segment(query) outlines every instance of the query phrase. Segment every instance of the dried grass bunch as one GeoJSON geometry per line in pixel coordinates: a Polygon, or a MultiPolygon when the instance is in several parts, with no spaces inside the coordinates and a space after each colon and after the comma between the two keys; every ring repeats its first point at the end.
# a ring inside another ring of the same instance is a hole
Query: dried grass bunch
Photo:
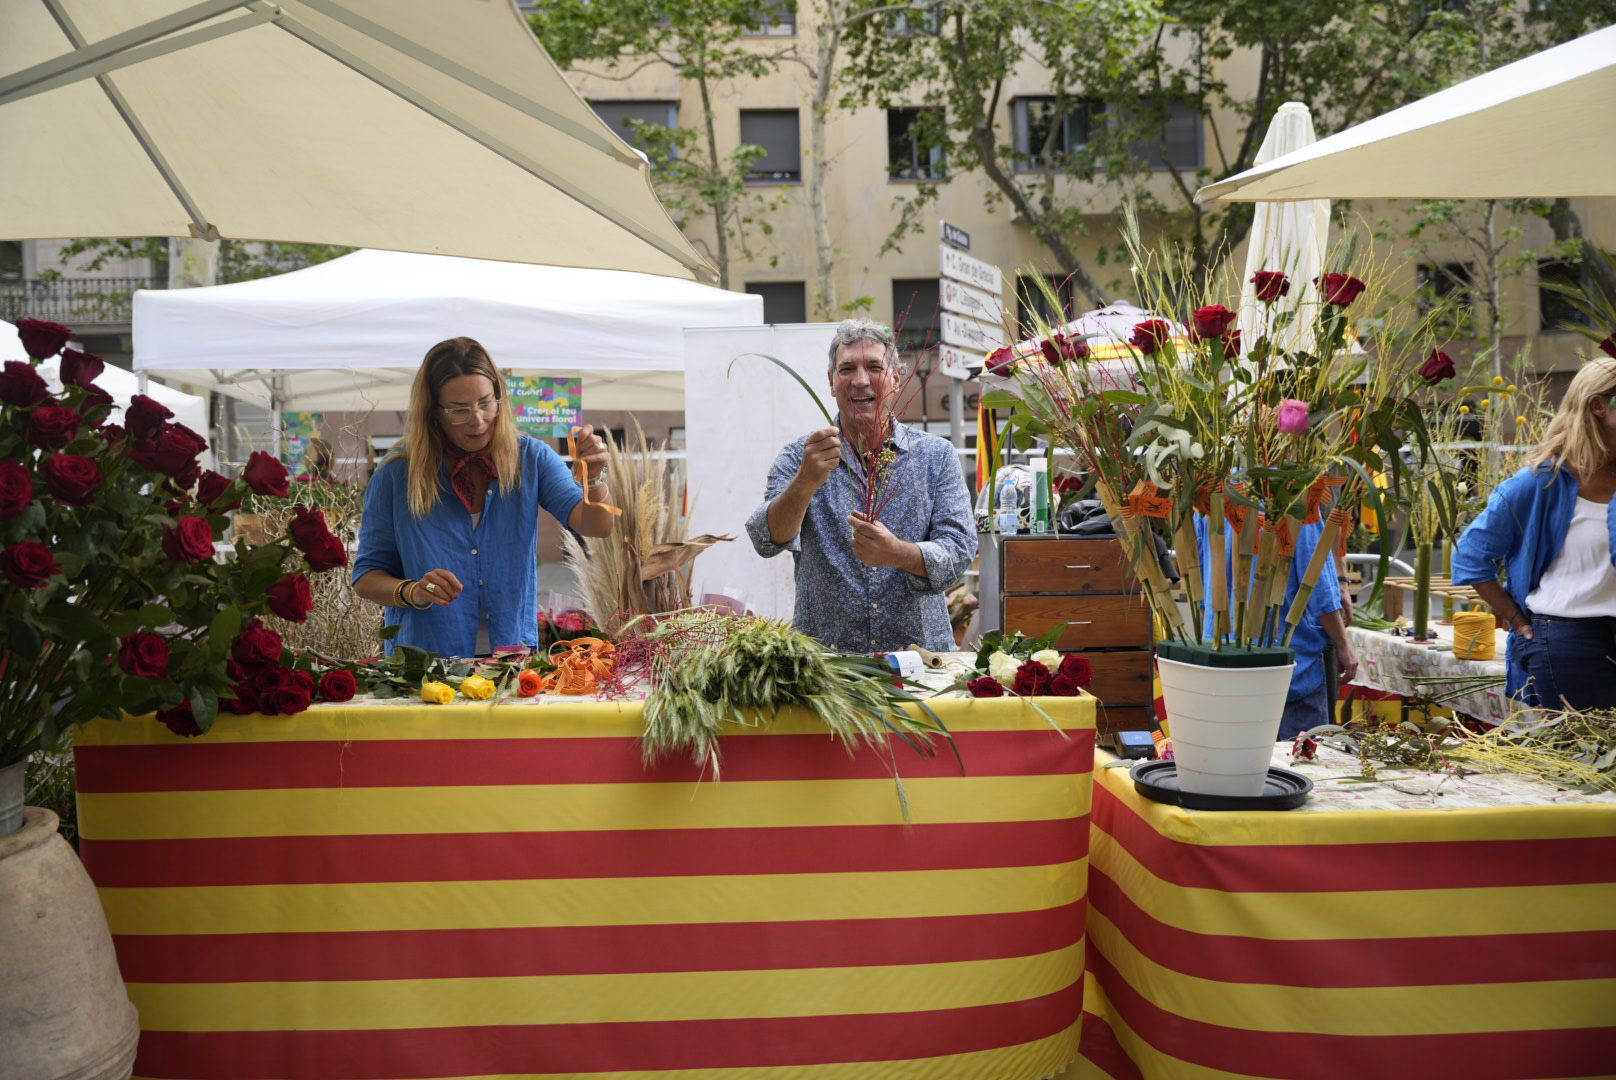
{"type": "Polygon", "coordinates": [[[681,610],[691,606],[690,573],[692,560],[714,542],[731,540],[729,536],[688,537],[688,520],[684,509],[682,472],[664,455],[658,453],[636,421],[632,438],[625,447],[606,437],[609,458],[607,483],[613,502],[623,511],[611,535],[584,543],[568,531],[563,538],[567,562],[577,575],[596,625],[615,638],[627,623],[641,616],[681,610]]]}

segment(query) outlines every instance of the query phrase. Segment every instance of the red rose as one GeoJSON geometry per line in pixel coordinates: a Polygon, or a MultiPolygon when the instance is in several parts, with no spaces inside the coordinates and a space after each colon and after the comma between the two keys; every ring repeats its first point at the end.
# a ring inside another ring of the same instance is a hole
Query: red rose
{"type": "Polygon", "coordinates": [[[306,710],[311,703],[312,694],[309,689],[299,684],[291,684],[272,693],[262,700],[267,714],[292,715],[306,710]]]}
{"type": "Polygon", "coordinates": [[[266,626],[260,619],[254,618],[234,640],[231,649],[231,657],[244,668],[254,670],[266,665],[278,664],[282,654],[282,640],[278,633],[266,626]]]}
{"type": "Polygon", "coordinates": [[[260,671],[250,679],[251,686],[259,697],[263,699],[274,693],[291,685],[293,681],[289,670],[275,666],[269,666],[260,671]]]}
{"type": "Polygon", "coordinates": [[[1130,338],[1130,343],[1145,355],[1152,355],[1172,337],[1172,325],[1162,319],[1149,319],[1135,325],[1130,338]]]}
{"type": "Polygon", "coordinates": [[[105,423],[100,426],[99,431],[105,442],[110,446],[122,441],[126,434],[125,430],[121,425],[105,423]]]}
{"type": "Polygon", "coordinates": [[[101,471],[92,459],[84,456],[53,453],[46,458],[40,469],[45,485],[56,498],[67,505],[79,506],[87,503],[102,481],[101,471]]]}
{"type": "Polygon", "coordinates": [[[985,366],[986,373],[1002,376],[1007,374],[1015,361],[1015,354],[1013,349],[1009,347],[1002,347],[990,353],[986,359],[985,366]]]}
{"type": "Polygon", "coordinates": [[[1242,331],[1237,328],[1229,331],[1223,335],[1222,340],[1226,357],[1237,357],[1241,355],[1241,345],[1242,331]]]}
{"type": "Polygon", "coordinates": [[[1057,674],[1050,679],[1050,695],[1060,697],[1070,697],[1079,695],[1080,689],[1076,682],[1068,676],[1057,674]]]}
{"type": "Polygon", "coordinates": [[[250,684],[243,681],[235,684],[232,688],[230,697],[219,699],[219,709],[237,715],[244,715],[260,711],[261,705],[258,695],[250,684]]]}
{"type": "Polygon", "coordinates": [[[266,595],[270,609],[277,615],[291,622],[300,623],[306,621],[308,613],[313,610],[314,605],[311,591],[307,577],[303,573],[294,572],[287,574],[268,588],[266,595]]]}
{"type": "Polygon", "coordinates": [[[1616,332],[1614,332],[1598,343],[1598,347],[1609,356],[1616,360],[1616,332]]]}
{"type": "Polygon", "coordinates": [[[49,387],[30,362],[6,361],[0,374],[0,400],[17,407],[27,407],[37,405],[49,398],[49,387]]]}
{"type": "Polygon", "coordinates": [[[137,394],[132,397],[124,413],[125,424],[132,435],[137,438],[146,438],[158,432],[166,421],[174,416],[172,411],[147,395],[137,394]]]}
{"type": "Polygon", "coordinates": [[[999,681],[991,676],[982,676],[967,682],[966,689],[971,696],[979,698],[991,698],[1003,696],[1004,690],[999,681]]]}
{"type": "Polygon", "coordinates": [[[1021,696],[1042,696],[1050,692],[1051,674],[1048,668],[1040,662],[1029,660],[1022,663],[1015,674],[1011,688],[1014,693],[1021,696]]]}
{"type": "Polygon", "coordinates": [[[289,680],[288,685],[298,687],[302,689],[312,696],[316,688],[316,681],[313,674],[303,668],[289,669],[289,680]]]}
{"type": "Polygon", "coordinates": [[[1092,680],[1092,665],[1086,658],[1076,655],[1064,655],[1057,673],[1071,679],[1078,688],[1085,688],[1089,686],[1092,680]]]}
{"type": "Polygon", "coordinates": [[[1425,360],[1419,369],[1419,374],[1430,385],[1435,385],[1440,382],[1455,377],[1456,373],[1455,363],[1451,357],[1443,351],[1438,350],[1432,352],[1425,360]]]}
{"type": "Polygon", "coordinates": [[[1211,305],[1197,309],[1193,314],[1194,332],[1198,340],[1221,339],[1238,318],[1237,314],[1222,305],[1211,305]]]}
{"type": "Polygon", "coordinates": [[[154,632],[138,631],[122,638],[118,658],[119,667],[127,674],[149,679],[162,678],[167,675],[169,663],[169,648],[165,638],[154,632]]]}
{"type": "Polygon", "coordinates": [[[81,425],[81,418],[78,412],[72,408],[60,406],[40,406],[28,417],[27,436],[30,441],[44,448],[55,450],[65,447],[77,434],[81,425]]]}
{"type": "Polygon", "coordinates": [[[303,553],[312,571],[321,572],[346,565],[348,560],[344,544],[336,537],[328,533],[303,553]]]}
{"type": "Polygon", "coordinates": [[[30,317],[19,320],[15,326],[25,352],[31,357],[41,359],[54,355],[62,349],[72,337],[72,331],[67,327],[57,323],[30,317]]]}
{"type": "Polygon", "coordinates": [[[286,497],[289,493],[289,478],[286,468],[277,458],[260,451],[253,451],[241,476],[255,493],[264,496],[286,497]]]}
{"type": "Polygon", "coordinates": [[[1289,294],[1290,284],[1286,273],[1275,271],[1257,271],[1250,280],[1255,287],[1255,294],[1258,301],[1273,302],[1289,294]]]}
{"type": "Polygon", "coordinates": [[[581,633],[588,629],[588,622],[584,615],[575,611],[568,611],[560,614],[554,621],[555,626],[562,632],[574,634],[581,633]]]}
{"type": "Polygon", "coordinates": [[[1313,280],[1315,285],[1319,289],[1326,303],[1343,308],[1351,304],[1362,292],[1367,287],[1363,281],[1353,276],[1342,273],[1329,273],[1313,280]]]}
{"type": "Polygon", "coordinates": [[[0,573],[16,588],[33,588],[43,585],[54,575],[60,572],[51,549],[38,541],[22,541],[0,552],[0,573]]]}
{"type": "Polygon", "coordinates": [[[320,680],[319,693],[323,700],[334,702],[344,702],[352,699],[357,691],[357,682],[353,672],[346,670],[333,670],[324,673],[320,680]]]}
{"type": "Polygon", "coordinates": [[[294,516],[288,526],[288,531],[296,547],[301,551],[307,551],[322,539],[331,534],[322,511],[304,506],[295,506],[293,510],[294,516]]]}
{"type": "Polygon", "coordinates": [[[61,353],[59,375],[64,384],[90,388],[94,381],[103,371],[105,366],[103,360],[97,355],[73,349],[66,349],[61,353]]]}
{"type": "Polygon", "coordinates": [[[130,451],[131,458],[144,467],[172,477],[180,478],[195,467],[197,457],[207,446],[206,440],[184,425],[163,425],[155,435],[138,440],[130,451]]]}
{"type": "Polygon", "coordinates": [[[214,540],[212,528],[206,519],[195,515],[188,515],[179,519],[175,527],[164,526],[162,542],[163,549],[170,559],[176,563],[201,562],[212,558],[214,551],[214,540]]]}
{"type": "MultiPolygon", "coordinates": [[[[211,469],[202,472],[197,482],[196,491],[197,501],[210,507],[221,499],[228,491],[232,482],[229,478],[211,469]]],[[[241,507],[241,501],[237,500],[233,505],[215,508],[229,510],[241,507]]]]}
{"type": "MultiPolygon", "coordinates": [[[[113,397],[99,386],[92,385],[83,388],[83,397],[79,404],[78,409],[81,416],[87,418],[94,414],[99,413],[103,421],[115,404],[113,397]]],[[[95,427],[102,426],[95,423],[95,427]]]]}
{"type": "Polygon", "coordinates": [[[155,717],[175,734],[182,737],[193,737],[201,735],[202,731],[195,719],[189,701],[184,701],[178,706],[173,708],[158,710],[155,717]]]}
{"type": "Polygon", "coordinates": [[[8,520],[16,517],[32,502],[33,494],[31,477],[27,469],[15,461],[0,461],[0,520],[8,520]]]}

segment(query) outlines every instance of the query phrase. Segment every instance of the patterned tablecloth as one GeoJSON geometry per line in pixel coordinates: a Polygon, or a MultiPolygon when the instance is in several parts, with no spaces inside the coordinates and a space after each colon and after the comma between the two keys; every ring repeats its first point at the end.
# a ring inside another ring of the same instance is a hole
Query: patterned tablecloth
{"type": "MultiPolygon", "coordinates": [[[[1430,695],[1436,691],[1434,687],[1417,685],[1411,678],[1492,675],[1502,678],[1506,672],[1503,658],[1507,631],[1497,630],[1496,659],[1489,661],[1472,661],[1456,658],[1452,652],[1453,628],[1439,624],[1432,627],[1437,639],[1435,644],[1416,644],[1412,639],[1357,627],[1348,627],[1348,634],[1359,660],[1359,670],[1353,684],[1408,698],[1430,695]]],[[[1443,702],[1455,711],[1495,724],[1508,720],[1513,704],[1505,694],[1501,683],[1443,702]]]]}

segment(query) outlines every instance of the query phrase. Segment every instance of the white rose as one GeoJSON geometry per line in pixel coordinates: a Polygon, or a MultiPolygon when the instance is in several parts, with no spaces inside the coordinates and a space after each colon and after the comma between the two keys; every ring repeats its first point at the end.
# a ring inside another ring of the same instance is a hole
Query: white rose
{"type": "Polygon", "coordinates": [[[1058,651],[1051,649],[1045,649],[1032,653],[1030,659],[1046,666],[1052,671],[1058,668],[1061,662],[1061,655],[1058,651]]]}
{"type": "Polygon", "coordinates": [[[997,651],[990,655],[988,662],[989,674],[1005,686],[1010,686],[1020,665],[1020,661],[1014,657],[1001,651],[997,651]]]}

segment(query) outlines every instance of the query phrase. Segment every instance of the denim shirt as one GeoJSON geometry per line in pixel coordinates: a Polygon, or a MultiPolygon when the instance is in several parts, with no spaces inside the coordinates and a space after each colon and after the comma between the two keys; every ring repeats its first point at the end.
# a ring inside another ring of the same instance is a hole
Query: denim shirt
{"type": "MultiPolygon", "coordinates": [[[[1580,484],[1573,472],[1542,465],[1524,468],[1494,489],[1484,510],[1460,537],[1453,556],[1453,584],[1472,585],[1498,580],[1501,566],[1505,575],[1503,587],[1518,607],[1529,615],[1525,600],[1562,549],[1575,509],[1580,484]]],[[[1521,644],[1518,635],[1511,629],[1506,650],[1506,693],[1521,698],[1527,675],[1520,654],[1521,644]]],[[[1616,565],[1616,499],[1606,509],[1614,565],[1616,565]]]]}
{"type": "Polygon", "coordinates": [[[395,643],[412,645],[442,656],[470,656],[475,652],[480,614],[486,614],[491,646],[537,645],[537,554],[539,509],[547,510],[564,525],[584,495],[559,456],[548,446],[526,435],[519,438],[520,485],[507,495],[496,482],[489,487],[480,523],[474,527],[469,513],[451,487],[446,465],[439,472],[439,497],[433,509],[421,519],[410,514],[407,497],[408,467],[404,458],[390,458],[375,472],[366,494],[353,582],[374,570],[413,580],[438,567],[454,574],[464,589],[453,603],[424,610],[387,608],[387,625],[401,624],[399,635],[386,646],[390,655],[395,643]]]}
{"type": "Polygon", "coordinates": [[[977,548],[975,521],[958,456],[949,441],[896,424],[889,445],[896,450],[884,491],[891,496],[879,519],[897,538],[918,544],[927,573],[921,578],[895,567],[867,567],[853,554],[848,516],[863,507],[866,484],[863,464],[844,436],[840,464],[811,499],[800,532],[785,544],[774,544],[767,520],[769,507],[794,478],[802,460],[807,435],[783,448],[768,474],[764,503],[751,514],[745,526],[757,552],[767,559],[789,550],[795,558],[795,626],[833,650],[849,653],[892,651],[914,644],[936,652],[956,649],[944,593],[971,567],[977,548]]]}
{"type": "MultiPolygon", "coordinates": [[[[1286,702],[1295,701],[1318,691],[1327,681],[1322,657],[1329,640],[1320,617],[1342,608],[1338,572],[1333,551],[1328,557],[1301,619],[1289,643],[1294,653],[1294,666],[1286,702]]],[[[1297,532],[1295,556],[1291,564],[1281,615],[1285,615],[1300,588],[1305,571],[1312,559],[1323,530],[1322,523],[1303,524],[1297,532]]],[[[1197,514],[1194,520],[1205,595],[1211,592],[1211,568],[1208,528],[1205,516],[1197,514]]],[[[1210,641],[1213,631],[1213,612],[1208,604],[1204,614],[1203,632],[1210,641]]],[[[1226,561],[1225,580],[1232,576],[1233,543],[1226,543],[1226,561]]]]}

